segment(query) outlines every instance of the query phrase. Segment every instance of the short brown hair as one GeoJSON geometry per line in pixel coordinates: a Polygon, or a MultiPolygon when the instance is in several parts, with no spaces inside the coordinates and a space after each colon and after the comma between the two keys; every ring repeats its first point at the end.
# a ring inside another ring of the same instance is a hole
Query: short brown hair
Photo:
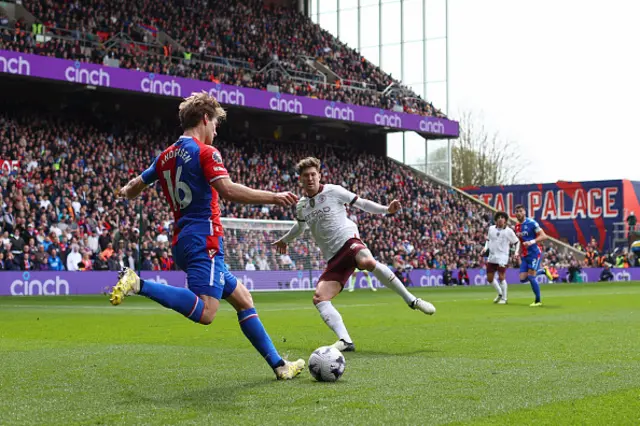
{"type": "Polygon", "coordinates": [[[524,206],[525,205],[519,204],[515,206],[515,211],[520,210],[518,209],[522,209],[526,211],[526,210],[524,206]]]}
{"type": "Polygon", "coordinates": [[[209,95],[205,90],[199,93],[194,92],[179,105],[179,114],[180,124],[183,130],[197,127],[205,115],[211,120],[216,119],[221,122],[226,117],[226,113],[219,103],[214,97],[209,95]]]}
{"type": "Polygon", "coordinates": [[[298,162],[297,167],[299,173],[301,174],[305,169],[310,168],[316,168],[319,173],[320,171],[321,165],[321,161],[318,159],[314,157],[307,157],[298,162]]]}

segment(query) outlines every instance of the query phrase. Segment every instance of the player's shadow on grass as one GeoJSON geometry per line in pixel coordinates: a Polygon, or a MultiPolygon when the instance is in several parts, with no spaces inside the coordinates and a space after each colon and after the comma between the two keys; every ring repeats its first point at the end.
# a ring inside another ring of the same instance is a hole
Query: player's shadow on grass
{"type": "Polygon", "coordinates": [[[509,302],[508,306],[520,308],[526,308],[534,311],[537,310],[558,309],[562,308],[562,306],[560,305],[552,305],[544,304],[544,302],[543,301],[543,306],[539,307],[530,307],[530,302],[528,303],[520,303],[514,302],[516,303],[509,302]]]}
{"type": "Polygon", "coordinates": [[[254,380],[250,381],[239,381],[233,384],[207,385],[205,383],[200,387],[191,387],[182,392],[165,392],[155,396],[143,395],[133,391],[125,392],[124,395],[127,401],[132,404],[153,406],[158,405],[168,407],[185,408],[183,407],[200,408],[204,406],[221,411],[229,411],[230,407],[235,407],[235,403],[239,392],[264,387],[273,386],[273,380],[267,379],[254,380]]]}

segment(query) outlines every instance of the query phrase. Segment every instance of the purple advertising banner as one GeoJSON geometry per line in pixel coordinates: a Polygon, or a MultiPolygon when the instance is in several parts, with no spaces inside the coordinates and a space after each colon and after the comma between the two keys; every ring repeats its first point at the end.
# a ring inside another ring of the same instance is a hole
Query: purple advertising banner
{"type": "MultiPolygon", "coordinates": [[[[57,295],[76,295],[103,294],[116,283],[118,277],[117,272],[55,272],[51,271],[35,272],[0,272],[0,296],[57,295]]],[[[297,291],[314,289],[322,271],[232,271],[232,273],[252,291],[297,291]]],[[[442,270],[414,270],[409,274],[414,287],[434,287],[443,285],[442,270]]],[[[142,272],[141,277],[167,285],[186,287],[185,274],[179,270],[169,272],[142,272]]],[[[640,280],[640,267],[629,269],[612,269],[615,281],[625,281],[640,280]]],[[[580,275],[581,282],[598,282],[602,268],[584,268],[580,275]]],[[[487,285],[485,270],[468,270],[471,285],[487,285]]],[[[507,270],[507,281],[511,284],[519,283],[518,270],[507,270]]],[[[357,273],[356,288],[367,288],[366,279],[362,273],[357,273]]],[[[561,268],[558,273],[561,279],[566,277],[567,271],[561,268]]],[[[546,276],[539,276],[537,280],[541,283],[548,283],[546,276]]],[[[371,277],[376,287],[382,287],[375,277],[371,277]]]]}
{"type": "Polygon", "coordinates": [[[124,69],[9,51],[0,50],[0,73],[28,76],[153,94],[176,97],[185,97],[194,92],[205,91],[214,96],[223,104],[234,105],[293,114],[304,115],[375,125],[455,138],[459,136],[459,123],[450,120],[396,112],[375,108],[352,105],[240,87],[124,69]]]}

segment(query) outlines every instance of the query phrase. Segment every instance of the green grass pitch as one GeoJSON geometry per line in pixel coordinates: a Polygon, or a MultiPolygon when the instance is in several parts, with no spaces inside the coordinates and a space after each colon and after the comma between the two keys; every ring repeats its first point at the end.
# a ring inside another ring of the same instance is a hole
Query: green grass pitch
{"type": "MultiPolygon", "coordinates": [[[[335,301],[359,350],[346,356],[346,373],[334,384],[314,382],[307,370],[295,381],[280,382],[242,335],[234,311],[225,303],[211,327],[197,325],[143,297],[131,297],[118,307],[110,306],[106,297],[0,298],[0,424],[336,424],[433,425],[437,424],[640,425],[640,283],[543,285],[544,308],[529,308],[533,296],[528,286],[511,285],[509,306],[494,305],[491,287],[416,289],[416,294],[434,303],[439,311],[432,318],[406,308],[398,297],[390,291],[342,293],[335,301]]],[[[315,348],[336,341],[311,304],[310,292],[254,293],[255,302],[262,320],[282,354],[306,359],[315,348]]]]}

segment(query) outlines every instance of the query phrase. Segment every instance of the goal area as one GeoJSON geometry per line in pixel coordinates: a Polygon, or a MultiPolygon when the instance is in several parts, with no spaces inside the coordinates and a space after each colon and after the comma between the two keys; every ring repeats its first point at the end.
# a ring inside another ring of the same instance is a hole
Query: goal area
{"type": "Polygon", "coordinates": [[[273,243],[283,236],[294,225],[295,221],[254,219],[221,218],[224,231],[224,250],[225,262],[229,271],[248,287],[249,291],[296,290],[312,290],[325,267],[325,263],[319,249],[312,239],[308,229],[293,242],[289,244],[286,256],[278,253],[273,243]]]}

